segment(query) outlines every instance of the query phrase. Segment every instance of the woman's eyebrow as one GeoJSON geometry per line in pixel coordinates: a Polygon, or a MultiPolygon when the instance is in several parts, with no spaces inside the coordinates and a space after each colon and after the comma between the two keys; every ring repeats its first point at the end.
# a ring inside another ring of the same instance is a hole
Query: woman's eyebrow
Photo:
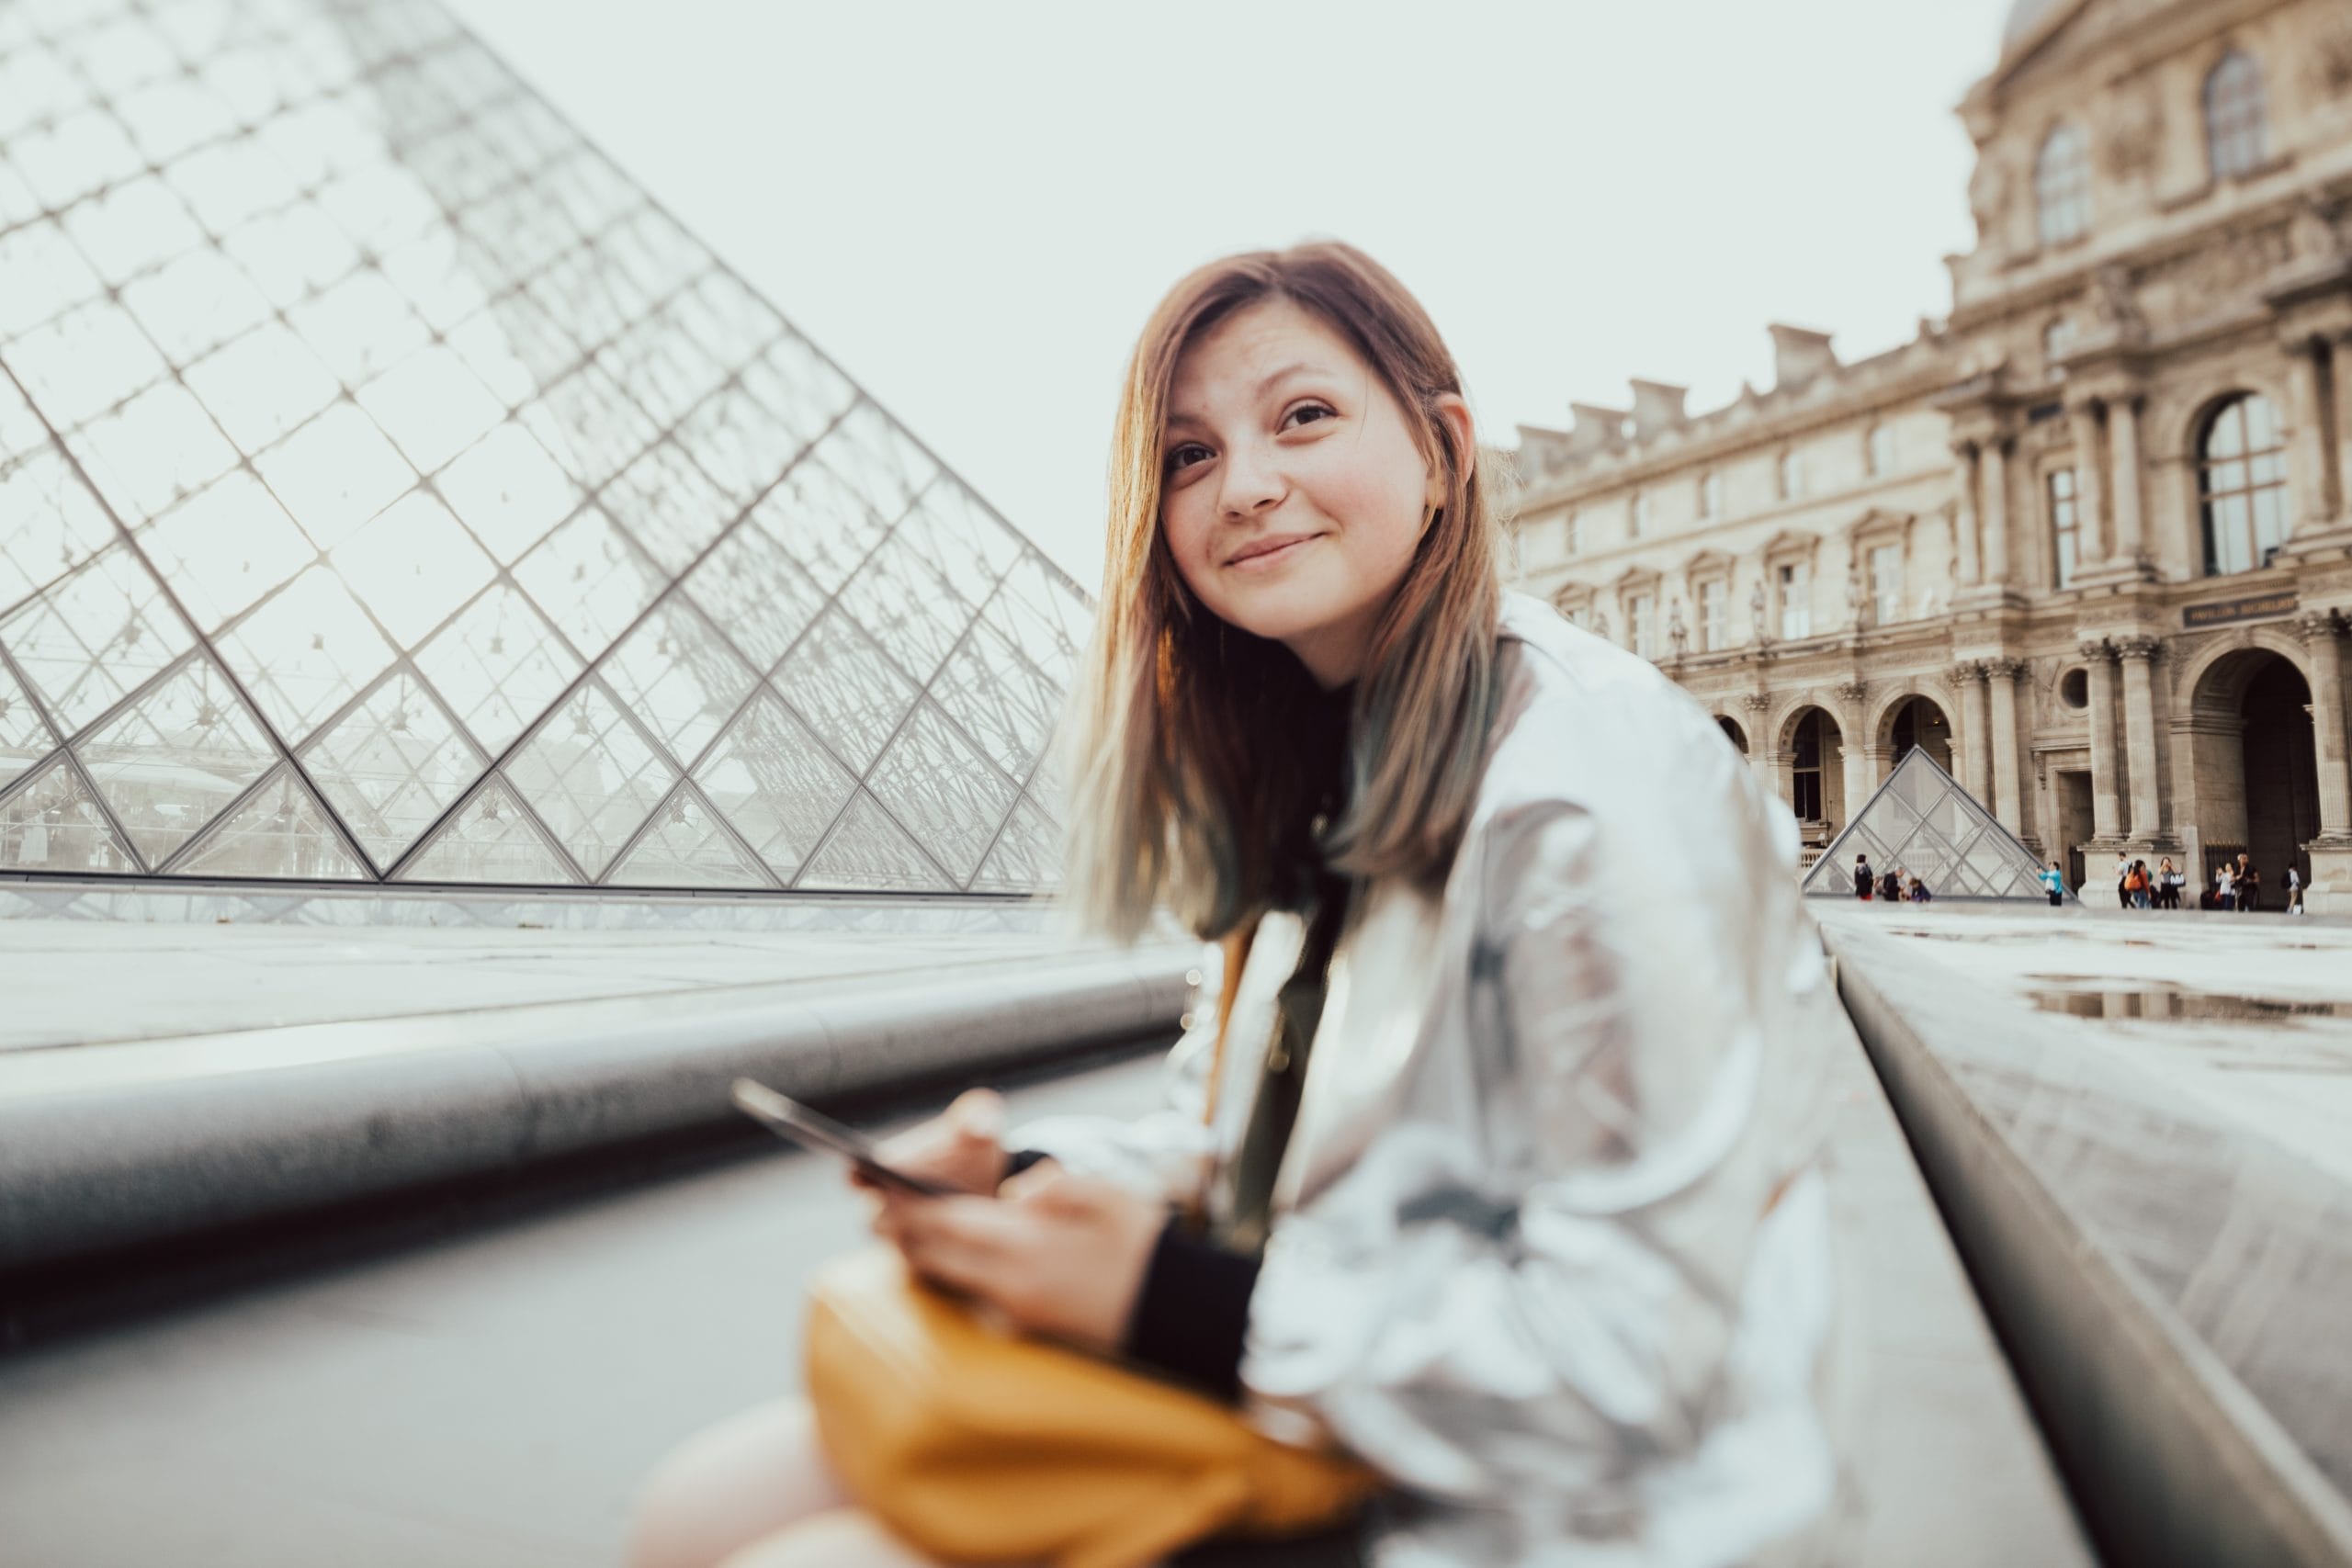
{"type": "MultiPolygon", "coordinates": [[[[1262,396],[1267,389],[1287,378],[1301,372],[1322,371],[1325,367],[1314,362],[1299,361],[1282,367],[1262,378],[1251,389],[1251,396],[1262,396]]],[[[1171,410],[1167,422],[1170,427],[1181,424],[1200,426],[1207,423],[1204,418],[1188,411],[1171,410]]]]}

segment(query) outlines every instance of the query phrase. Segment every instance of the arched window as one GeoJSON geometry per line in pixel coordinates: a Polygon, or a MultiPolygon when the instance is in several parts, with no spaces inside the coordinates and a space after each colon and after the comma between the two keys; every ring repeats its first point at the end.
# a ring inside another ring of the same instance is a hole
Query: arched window
{"type": "Polygon", "coordinates": [[[2242,175],[2260,166],[2267,158],[2267,107],[2260,69],[2250,56],[2233,49],[2207,74],[2202,92],[2206,141],[2211,175],[2218,180],[2242,175]]]}
{"type": "Polygon", "coordinates": [[[2035,162],[2034,182],[2040,239],[2043,244],[2058,244],[2075,239],[2087,230],[2090,215],[2090,174],[2086,136],[2077,127],[2063,123],[2049,133],[2035,162]]]}
{"type": "Polygon", "coordinates": [[[2198,467],[2206,573],[2212,575],[2231,574],[2267,564],[2285,539],[2287,520],[2286,453],[2276,406],[2260,394],[2241,393],[2225,401],[2207,421],[2198,446],[2198,467]]]}

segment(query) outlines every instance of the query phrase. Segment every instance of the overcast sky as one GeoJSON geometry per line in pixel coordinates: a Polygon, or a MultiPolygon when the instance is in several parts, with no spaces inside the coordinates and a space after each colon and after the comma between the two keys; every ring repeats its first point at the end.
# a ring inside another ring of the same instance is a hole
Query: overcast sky
{"type": "Polygon", "coordinates": [[[1335,235],[1366,248],[1417,291],[1457,354],[1484,437],[1509,445],[1516,423],[1566,424],[1569,400],[1623,404],[1628,376],[1689,384],[1694,412],[1771,381],[1768,321],[1827,329],[1849,359],[1894,345],[1950,306],[1942,254],[1968,246],[1968,143],[1951,108],[1993,61],[2007,0],[1571,0],[1550,4],[905,4],[891,0],[454,0],[460,15],[848,371],[1091,591],[1099,580],[1104,461],[1119,372],[1149,306],[1191,265],[1228,251],[1335,235]]]}

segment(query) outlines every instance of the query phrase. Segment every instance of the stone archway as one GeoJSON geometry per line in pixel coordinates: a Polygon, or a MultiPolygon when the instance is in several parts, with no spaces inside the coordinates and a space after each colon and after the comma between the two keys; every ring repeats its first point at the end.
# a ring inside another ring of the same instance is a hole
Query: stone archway
{"type": "Polygon", "coordinates": [[[1837,717],[1826,708],[1810,704],[1798,706],[1781,724],[1780,751],[1783,759],[1782,798],[1791,806],[1804,829],[1804,842],[1810,851],[1823,847],[1848,820],[1845,782],[1845,740],[1837,717]]]}
{"type": "Polygon", "coordinates": [[[1747,755],[1749,750],[1747,735],[1739,723],[1728,716],[1717,715],[1715,718],[1718,726],[1735,749],[1744,757],[1747,755]]]}
{"type": "Polygon", "coordinates": [[[2198,675],[2190,702],[2189,733],[2202,874],[2208,886],[2222,861],[2245,852],[2261,873],[2260,908],[2284,908],[2284,869],[2291,863],[2307,884],[2312,873],[2304,845],[2318,834],[2318,783],[2310,687],[2301,670],[2286,655],[2259,646],[2236,649],[2212,661],[2198,675]]]}
{"type": "Polygon", "coordinates": [[[1956,773],[1952,750],[1953,730],[1950,716],[1936,700],[1915,693],[1892,702],[1881,714],[1876,739],[1890,772],[1914,746],[1926,750],[1931,759],[1948,773],[1956,773]]]}

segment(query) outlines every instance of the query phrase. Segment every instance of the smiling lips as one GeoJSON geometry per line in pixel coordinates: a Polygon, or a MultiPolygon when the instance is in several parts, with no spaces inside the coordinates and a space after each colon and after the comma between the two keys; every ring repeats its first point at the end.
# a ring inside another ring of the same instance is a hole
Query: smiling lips
{"type": "Polygon", "coordinates": [[[1294,554],[1295,547],[1320,536],[1312,535],[1273,536],[1254,541],[1244,547],[1227,560],[1227,566],[1266,568],[1294,554]]]}

